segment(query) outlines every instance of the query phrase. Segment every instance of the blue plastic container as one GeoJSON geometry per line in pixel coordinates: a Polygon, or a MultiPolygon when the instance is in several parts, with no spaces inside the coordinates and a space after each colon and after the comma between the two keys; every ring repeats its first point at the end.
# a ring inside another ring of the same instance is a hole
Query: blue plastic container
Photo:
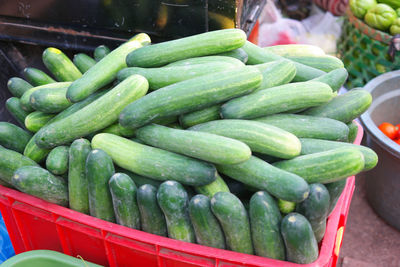
{"type": "Polygon", "coordinates": [[[5,261],[9,258],[15,255],[15,253],[13,247],[11,243],[10,238],[5,225],[3,218],[0,212],[0,263],[4,262],[5,261]]]}

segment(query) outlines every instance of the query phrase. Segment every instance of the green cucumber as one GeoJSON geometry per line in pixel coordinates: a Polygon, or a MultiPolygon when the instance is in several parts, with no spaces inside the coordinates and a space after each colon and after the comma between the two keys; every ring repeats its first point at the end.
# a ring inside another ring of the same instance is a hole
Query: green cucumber
{"type": "Polygon", "coordinates": [[[34,92],[42,89],[46,89],[55,90],[61,88],[67,88],[70,86],[71,82],[55,82],[57,83],[52,83],[40,86],[34,87],[26,91],[22,96],[20,100],[21,101],[21,105],[23,109],[29,112],[33,111],[34,109],[31,104],[30,100],[31,96],[34,92]]]}
{"type": "Polygon", "coordinates": [[[288,45],[277,45],[273,46],[263,47],[264,50],[271,52],[277,55],[283,56],[324,56],[325,54],[324,50],[317,46],[304,44],[290,44],[288,45]]]}
{"type": "Polygon", "coordinates": [[[68,87],[62,87],[60,88],[44,88],[34,91],[30,96],[30,106],[34,109],[46,113],[59,113],[67,108],[73,104],[68,101],[65,95],[68,87]]]}
{"type": "Polygon", "coordinates": [[[346,69],[344,68],[340,68],[333,70],[317,78],[313,79],[313,81],[317,81],[325,83],[331,87],[333,92],[337,92],[343,85],[347,79],[348,77],[348,73],[346,69]]]}
{"type": "Polygon", "coordinates": [[[249,92],[260,85],[262,79],[262,75],[257,69],[250,67],[242,67],[207,75],[206,75],[177,83],[152,92],[140,99],[130,104],[121,112],[119,120],[122,126],[129,128],[138,128],[148,123],[161,116],[167,116],[178,115],[197,110],[223,102],[232,98],[240,96],[249,92]]]}
{"type": "Polygon", "coordinates": [[[162,182],[136,174],[125,169],[117,167],[117,169],[116,167],[117,172],[126,174],[127,175],[132,179],[137,187],[147,184],[154,186],[157,189],[162,182]]]}
{"type": "Polygon", "coordinates": [[[211,211],[210,199],[206,196],[200,194],[195,196],[190,200],[188,209],[191,222],[193,226],[196,238],[198,244],[210,247],[225,249],[225,238],[222,230],[220,225],[218,221],[211,211]]]}
{"type": "Polygon", "coordinates": [[[195,243],[195,234],[189,217],[188,210],[188,201],[189,203],[188,195],[183,186],[178,182],[169,180],[161,184],[157,192],[157,200],[160,207],[164,215],[166,220],[166,224],[168,232],[168,237],[178,240],[188,242],[195,243]]]}
{"type": "Polygon", "coordinates": [[[104,128],[116,122],[120,113],[125,106],[146,94],[148,87],[147,81],[144,77],[137,75],[133,75],[125,80],[93,102],[69,116],[48,125],[39,131],[35,137],[35,141],[38,146],[42,148],[49,148],[67,143],[81,137],[104,128]]]}
{"type": "Polygon", "coordinates": [[[11,184],[11,179],[13,175],[14,171],[23,166],[39,166],[34,161],[13,150],[7,149],[1,146],[0,147],[0,179],[5,182],[9,184],[11,184]]]}
{"type": "Polygon", "coordinates": [[[34,86],[39,86],[48,84],[57,82],[49,76],[47,74],[40,70],[35,68],[26,68],[23,70],[25,78],[34,86]]]}
{"type": "Polygon", "coordinates": [[[297,213],[290,213],[282,219],[281,226],[281,233],[285,244],[286,250],[286,258],[288,261],[300,264],[308,264],[314,262],[318,257],[319,252],[318,249],[318,245],[313,232],[310,224],[306,218],[302,215],[297,213]]]}
{"type": "Polygon", "coordinates": [[[162,181],[173,179],[187,185],[200,186],[208,184],[212,182],[216,179],[216,171],[214,166],[210,164],[181,155],[137,143],[127,139],[114,135],[103,133],[95,136],[92,140],[92,147],[101,149],[107,152],[112,158],[116,165],[133,172],[147,177],[162,181]]]}
{"type": "Polygon", "coordinates": [[[216,174],[216,180],[211,183],[207,185],[194,187],[195,191],[200,194],[202,194],[210,198],[212,198],[214,194],[215,194],[218,192],[230,192],[229,188],[222,177],[221,178],[219,174],[216,174]]]}
{"type": "Polygon", "coordinates": [[[82,213],[89,214],[88,184],[88,182],[85,173],[85,168],[86,160],[88,155],[91,150],[90,141],[81,138],[74,141],[71,145],[69,151],[68,183],[69,201],[69,207],[74,210],[82,213]]]}
{"type": "Polygon", "coordinates": [[[362,89],[354,89],[344,94],[335,97],[330,101],[320,106],[311,108],[302,113],[302,114],[320,117],[325,117],[335,119],[346,123],[350,122],[359,116],[363,113],[368,109],[372,102],[372,97],[370,93],[362,89]]]}
{"type": "Polygon", "coordinates": [[[62,175],[66,173],[67,173],[68,169],[69,151],[69,147],[67,146],[60,146],[53,148],[48,155],[46,161],[46,169],[48,170],[55,175],[62,175]]]}
{"type": "Polygon", "coordinates": [[[94,55],[95,61],[99,61],[109,54],[111,51],[108,47],[104,45],[101,45],[97,47],[96,48],[94,51],[94,55]]]}
{"type": "Polygon", "coordinates": [[[108,182],[115,171],[112,160],[109,155],[105,152],[99,149],[95,149],[90,151],[86,160],[85,169],[85,173],[88,184],[88,191],[89,205],[90,215],[111,222],[115,222],[115,219],[111,194],[109,188],[108,182]]]}
{"type": "Polygon", "coordinates": [[[82,74],[86,72],[92,67],[96,64],[96,61],[91,57],[84,53],[81,53],[74,55],[73,62],[82,74]]]}
{"type": "Polygon", "coordinates": [[[228,176],[245,184],[253,187],[259,190],[264,190],[276,197],[287,201],[300,202],[307,198],[309,191],[308,185],[303,178],[289,172],[279,169],[256,157],[252,156],[249,160],[243,163],[234,165],[218,165],[217,167],[218,171],[228,176]]]}
{"type": "Polygon", "coordinates": [[[24,166],[17,169],[12,177],[11,182],[13,186],[22,192],[26,193],[45,200],[52,203],[67,207],[68,205],[68,188],[66,183],[63,178],[52,175],[49,171],[40,167],[34,166],[24,166]]]}
{"type": "Polygon", "coordinates": [[[280,60],[257,65],[253,66],[259,69],[263,76],[262,84],[257,88],[254,92],[269,88],[275,87],[281,85],[286,84],[292,81],[296,73],[296,69],[294,64],[288,60],[280,60]]]}
{"type": "Polygon", "coordinates": [[[188,129],[190,130],[210,133],[223,136],[241,141],[249,146],[252,151],[281,158],[292,158],[300,154],[301,147],[300,142],[297,137],[290,133],[279,128],[255,121],[239,120],[217,120],[196,125],[188,129]]]}
{"type": "Polygon", "coordinates": [[[141,128],[136,131],[136,136],[147,144],[156,147],[169,151],[181,154],[213,163],[220,164],[235,164],[243,162],[249,159],[251,155],[251,150],[247,145],[237,140],[217,135],[204,132],[199,132],[174,129],[168,127],[152,124],[141,128]]]}
{"type": "Polygon", "coordinates": [[[247,62],[248,58],[248,56],[246,52],[241,48],[237,48],[237,49],[226,52],[221,53],[218,55],[222,56],[226,56],[235,58],[239,60],[245,64],[247,62]]]}
{"type": "Polygon", "coordinates": [[[230,250],[242,253],[250,254],[254,253],[251,237],[249,217],[245,208],[240,200],[234,195],[228,192],[218,192],[211,198],[211,210],[219,222],[222,227],[226,240],[226,247],[230,250]]]}
{"type": "Polygon", "coordinates": [[[285,260],[285,249],[280,230],[280,225],[282,218],[278,207],[274,198],[264,191],[259,191],[252,196],[250,202],[249,212],[251,227],[252,238],[255,252],[256,255],[280,260],[285,260]]]}
{"type": "Polygon", "coordinates": [[[25,127],[30,131],[35,133],[40,130],[43,126],[47,124],[47,122],[51,120],[55,115],[55,114],[44,113],[39,111],[35,111],[31,113],[25,118],[25,127]]]}
{"type": "Polygon", "coordinates": [[[263,123],[277,127],[289,132],[293,134],[299,138],[315,138],[319,139],[344,141],[348,139],[348,135],[349,131],[348,127],[343,123],[339,121],[327,118],[323,118],[303,115],[293,114],[276,114],[268,116],[255,119],[255,121],[263,123]]]}
{"type": "Polygon", "coordinates": [[[6,122],[0,122],[0,145],[8,149],[10,149],[16,151],[22,154],[24,150],[26,145],[32,137],[31,134],[19,127],[13,124],[6,122]]]}
{"type": "Polygon", "coordinates": [[[33,86],[24,80],[18,77],[13,77],[9,79],[7,83],[7,86],[12,95],[19,98],[20,97],[24,94],[23,93],[33,87],[33,86]]]}
{"type": "Polygon", "coordinates": [[[272,165],[286,171],[296,174],[304,178],[309,183],[327,183],[334,182],[359,173],[364,169],[364,155],[356,148],[341,147],[336,149],[300,156],[293,159],[277,162],[272,165]]]}
{"type": "Polygon", "coordinates": [[[112,198],[113,205],[116,221],[118,224],[135,229],[140,229],[140,218],[139,211],[137,203],[137,188],[135,184],[129,176],[125,174],[121,173],[116,173],[109,179],[109,186],[112,198]]]}
{"type": "Polygon", "coordinates": [[[325,184],[326,189],[329,191],[330,199],[330,201],[328,215],[330,215],[334,209],[345,187],[346,187],[347,179],[343,179],[335,182],[325,184]]]}
{"type": "Polygon", "coordinates": [[[320,82],[308,81],[310,82],[292,83],[279,86],[263,90],[231,100],[221,106],[221,114],[224,119],[250,119],[297,109],[312,107],[321,105],[332,99],[332,89],[326,84],[320,82]]]}
{"type": "Polygon", "coordinates": [[[107,133],[114,134],[120,136],[128,137],[132,137],[135,135],[135,131],[131,129],[126,129],[128,128],[122,127],[118,122],[116,123],[111,125],[100,131],[103,133],[107,133]]]}
{"type": "Polygon", "coordinates": [[[349,129],[348,142],[350,143],[354,143],[357,137],[358,133],[358,126],[353,120],[351,123],[350,121],[347,125],[349,129]]]}
{"type": "Polygon", "coordinates": [[[330,195],[328,191],[324,185],[316,183],[310,185],[310,193],[307,199],[297,205],[296,210],[299,213],[305,216],[309,221],[314,233],[317,242],[320,242],[324,236],[326,229],[326,220],[328,215],[330,203],[330,195]]]}
{"type": "Polygon", "coordinates": [[[35,142],[35,139],[36,133],[29,141],[26,146],[23,153],[25,156],[33,160],[38,163],[42,162],[47,156],[50,151],[52,150],[48,149],[43,149],[38,147],[35,142]]]}
{"type": "Polygon", "coordinates": [[[7,100],[5,104],[7,110],[12,116],[21,126],[25,127],[25,120],[26,116],[30,113],[22,109],[20,101],[20,99],[16,97],[12,97],[8,99],[7,100]]]}
{"type": "Polygon", "coordinates": [[[109,54],[103,58],[96,64],[86,72],[84,73],[82,77],[72,83],[68,90],[66,95],[68,99],[72,102],[78,102],[84,99],[96,91],[110,83],[115,79],[118,71],[126,67],[125,58],[128,53],[142,46],[139,42],[135,40],[131,40],[123,44],[114,50],[109,54]]]}
{"type": "Polygon", "coordinates": [[[294,202],[287,201],[280,199],[279,198],[277,202],[280,212],[283,214],[289,214],[291,212],[295,211],[296,205],[296,203],[294,202]]]}
{"type": "Polygon", "coordinates": [[[241,29],[227,29],[223,30],[213,31],[192,36],[147,46],[132,52],[126,57],[127,66],[150,67],[156,67],[180,60],[196,57],[216,54],[232,50],[242,47],[246,40],[246,35],[241,29]]]}
{"type": "Polygon", "coordinates": [[[313,68],[321,70],[325,72],[329,72],[334,70],[337,69],[344,68],[344,66],[343,62],[339,59],[333,56],[327,55],[312,56],[302,55],[290,56],[289,55],[284,57],[295,62],[297,62],[313,68]]]}
{"type": "Polygon", "coordinates": [[[376,166],[378,162],[378,157],[376,153],[371,149],[367,147],[359,145],[352,144],[345,142],[339,142],[323,140],[315,139],[304,138],[300,139],[301,143],[301,154],[304,155],[327,151],[339,148],[350,148],[358,150],[363,154],[365,165],[363,171],[367,171],[370,170],[376,166]]]}
{"type": "Polygon", "coordinates": [[[190,58],[173,62],[165,66],[166,68],[168,67],[189,66],[201,64],[202,64],[222,63],[220,62],[228,63],[235,66],[236,67],[240,67],[245,66],[243,62],[235,58],[227,56],[222,56],[217,55],[213,56],[207,56],[190,58]]]}
{"type": "Polygon", "coordinates": [[[167,127],[176,129],[180,129],[183,130],[184,129],[179,123],[175,122],[175,123],[168,124],[167,127]]]}
{"type": "Polygon", "coordinates": [[[48,47],[50,48],[45,49],[43,53],[42,58],[44,64],[57,80],[66,82],[67,81],[73,81],[80,78],[82,74],[69,58],[59,49],[52,47],[48,47]]]}
{"type": "Polygon", "coordinates": [[[146,232],[161,236],[167,236],[167,227],[165,218],[163,213],[158,204],[157,199],[157,188],[152,185],[148,184],[144,184],[138,188],[137,193],[137,204],[139,209],[141,226],[142,230],[146,232]]]}
{"type": "Polygon", "coordinates": [[[219,115],[220,107],[222,105],[216,105],[209,107],[196,111],[184,114],[179,116],[179,120],[180,124],[183,128],[188,128],[195,125],[206,122],[220,119],[220,113],[219,115]]]}
{"type": "Polygon", "coordinates": [[[138,74],[143,76],[149,81],[149,90],[156,90],[163,87],[182,81],[191,79],[196,77],[203,76],[207,74],[219,72],[225,70],[234,68],[235,66],[231,64],[222,62],[214,62],[210,63],[192,65],[164,67],[162,68],[148,68],[132,67],[123,69],[117,73],[117,77],[119,81],[121,81],[134,74],[138,74]]]}

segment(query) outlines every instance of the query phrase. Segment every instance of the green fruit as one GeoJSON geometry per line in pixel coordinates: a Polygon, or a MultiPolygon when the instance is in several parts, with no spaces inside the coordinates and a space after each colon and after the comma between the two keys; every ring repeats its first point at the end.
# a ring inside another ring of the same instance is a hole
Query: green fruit
{"type": "Polygon", "coordinates": [[[370,26],[376,29],[386,31],[384,30],[388,30],[397,17],[396,11],[391,7],[385,4],[377,4],[377,5],[369,9],[366,14],[364,18],[365,22],[370,26]]]}
{"type": "Polygon", "coordinates": [[[353,14],[358,18],[363,19],[368,10],[377,5],[377,4],[376,0],[350,0],[349,3],[350,8],[353,14]]]}

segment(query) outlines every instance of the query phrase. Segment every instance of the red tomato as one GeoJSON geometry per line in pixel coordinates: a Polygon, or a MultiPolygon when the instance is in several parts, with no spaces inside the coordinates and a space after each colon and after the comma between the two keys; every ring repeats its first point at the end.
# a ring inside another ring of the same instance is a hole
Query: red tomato
{"type": "Polygon", "coordinates": [[[400,139],[400,124],[398,124],[394,127],[396,128],[397,136],[397,137],[395,138],[400,139]]]}
{"type": "Polygon", "coordinates": [[[383,122],[379,127],[380,130],[387,136],[391,139],[395,139],[397,136],[397,131],[395,126],[390,123],[386,122],[383,122]]]}
{"type": "Polygon", "coordinates": [[[393,140],[393,141],[400,145],[400,138],[396,139],[393,140]]]}

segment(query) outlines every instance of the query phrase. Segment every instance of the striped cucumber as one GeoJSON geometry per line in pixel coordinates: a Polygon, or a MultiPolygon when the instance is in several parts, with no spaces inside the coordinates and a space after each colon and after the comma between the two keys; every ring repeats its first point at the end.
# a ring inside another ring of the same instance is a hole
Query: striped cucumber
{"type": "Polygon", "coordinates": [[[304,44],[291,44],[287,45],[277,45],[265,47],[262,48],[265,50],[284,57],[287,56],[324,56],[325,54],[324,50],[317,46],[304,44]]]}
{"type": "Polygon", "coordinates": [[[222,63],[220,62],[228,63],[237,67],[241,67],[244,66],[244,63],[238,59],[227,56],[222,56],[216,55],[214,56],[207,56],[190,58],[173,62],[165,66],[166,67],[190,66],[194,65],[203,64],[222,63]]]}
{"type": "Polygon", "coordinates": [[[37,133],[36,132],[38,131],[52,119],[55,115],[55,114],[44,113],[39,111],[35,111],[31,113],[25,118],[25,126],[29,131],[37,133]]]}
{"type": "Polygon", "coordinates": [[[106,129],[101,130],[102,133],[107,133],[114,134],[120,136],[127,137],[131,137],[135,136],[135,130],[130,129],[123,127],[117,122],[105,128],[106,129]]]}
{"type": "Polygon", "coordinates": [[[94,56],[95,60],[96,61],[98,62],[99,61],[109,54],[111,51],[108,47],[104,45],[101,45],[95,48],[93,56],[94,56]]]}
{"type": "Polygon", "coordinates": [[[7,110],[12,116],[21,126],[25,127],[25,120],[26,116],[30,113],[22,109],[21,102],[20,104],[20,99],[16,97],[12,97],[8,99],[7,100],[5,104],[7,110]]]}
{"type": "Polygon", "coordinates": [[[229,188],[222,177],[217,173],[216,176],[217,177],[216,180],[211,183],[207,185],[194,187],[195,191],[200,194],[204,195],[210,198],[212,198],[214,194],[215,194],[218,192],[230,192],[229,188]]]}
{"type": "Polygon", "coordinates": [[[346,69],[344,68],[340,68],[333,70],[317,78],[313,79],[313,81],[317,81],[325,83],[331,87],[333,92],[337,92],[343,85],[347,79],[348,77],[348,73],[346,69]]]}
{"type": "Polygon", "coordinates": [[[302,55],[295,55],[297,56],[295,56],[289,55],[284,57],[295,62],[297,62],[313,68],[321,70],[325,72],[329,72],[334,70],[337,69],[344,68],[344,66],[343,62],[339,59],[333,56],[327,55],[312,56],[302,55]]]}
{"type": "Polygon", "coordinates": [[[69,58],[59,49],[52,47],[48,47],[50,48],[45,49],[43,53],[42,58],[44,64],[57,80],[62,81],[73,81],[80,78],[82,74],[69,58]]]}
{"type": "Polygon", "coordinates": [[[34,86],[22,79],[18,77],[13,77],[9,79],[7,83],[7,86],[9,90],[12,94],[14,96],[20,98],[23,94],[25,92],[34,86]]]}
{"type": "Polygon", "coordinates": [[[120,115],[119,121],[122,126],[129,128],[138,128],[150,122],[159,117],[164,116],[178,115],[197,110],[223,102],[232,98],[244,95],[260,85],[262,78],[261,73],[256,69],[252,67],[242,67],[194,78],[177,83],[152,92],[127,106],[120,115]]]}
{"type": "Polygon", "coordinates": [[[69,147],[65,146],[59,146],[51,150],[47,157],[46,162],[46,169],[48,170],[55,175],[61,175],[65,174],[68,170],[69,151],[69,147]]]}
{"type": "Polygon", "coordinates": [[[263,76],[262,84],[257,88],[254,92],[269,88],[275,87],[281,85],[286,84],[292,81],[295,76],[296,72],[295,65],[291,61],[287,60],[280,60],[261,64],[255,65],[253,66],[259,69],[263,76]]]}
{"type": "Polygon", "coordinates": [[[358,134],[358,126],[353,120],[351,123],[350,121],[347,125],[349,128],[348,142],[350,143],[354,143],[358,134]]]}
{"type": "Polygon", "coordinates": [[[62,87],[60,88],[44,88],[34,91],[30,96],[30,106],[34,109],[46,113],[59,113],[67,108],[73,104],[68,101],[65,95],[67,91],[68,87],[62,87]]]}
{"type": "Polygon", "coordinates": [[[219,113],[221,105],[216,105],[209,107],[196,111],[180,115],[179,118],[180,125],[184,128],[188,128],[192,126],[210,121],[217,120],[221,118],[219,113]]]}
{"type": "Polygon", "coordinates": [[[239,48],[237,49],[225,52],[218,54],[218,55],[222,56],[226,56],[238,59],[239,60],[245,64],[246,63],[248,59],[248,55],[247,54],[242,48],[239,48]]]}
{"type": "Polygon", "coordinates": [[[30,159],[15,151],[0,146],[0,179],[4,182],[11,184],[11,179],[13,175],[14,172],[19,168],[23,166],[38,166],[37,163],[30,159]]]}
{"type": "Polygon", "coordinates": [[[82,74],[89,70],[90,68],[96,64],[96,61],[91,57],[84,53],[81,53],[74,55],[73,62],[82,74]]]}
{"type": "Polygon", "coordinates": [[[23,70],[24,74],[24,75],[29,82],[31,84],[34,86],[39,86],[48,84],[57,82],[49,76],[47,74],[40,70],[35,68],[26,68],[23,70]]]}
{"type": "Polygon", "coordinates": [[[22,154],[26,145],[32,137],[31,134],[19,127],[13,124],[6,122],[0,122],[0,145],[4,147],[5,148],[13,150],[22,154]]]}

